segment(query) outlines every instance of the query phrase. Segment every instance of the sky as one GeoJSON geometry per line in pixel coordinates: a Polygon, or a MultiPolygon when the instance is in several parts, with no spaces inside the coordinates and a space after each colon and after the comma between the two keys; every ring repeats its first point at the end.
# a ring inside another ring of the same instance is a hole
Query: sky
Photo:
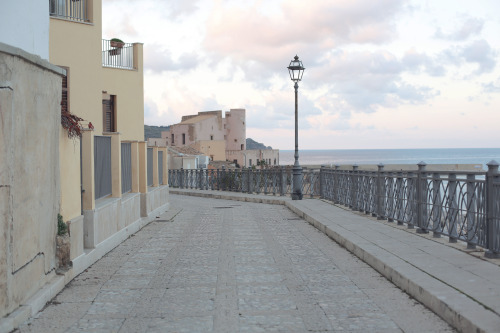
{"type": "Polygon", "coordinates": [[[213,110],[246,109],[247,136],[276,149],[294,150],[294,88],[286,67],[297,54],[306,69],[298,90],[299,149],[474,148],[500,148],[500,1],[492,0],[463,1],[459,0],[408,1],[402,0],[129,0],[103,0],[103,39],[119,38],[127,42],[144,42],[144,74],[145,124],[166,126],[180,122],[182,116],[213,110]]]}

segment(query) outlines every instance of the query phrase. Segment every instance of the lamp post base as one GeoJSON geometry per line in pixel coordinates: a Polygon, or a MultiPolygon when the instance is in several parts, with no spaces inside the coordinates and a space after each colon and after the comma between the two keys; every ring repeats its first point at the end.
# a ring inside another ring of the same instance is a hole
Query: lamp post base
{"type": "Polygon", "coordinates": [[[293,190],[291,196],[292,196],[292,200],[302,200],[303,196],[302,191],[302,169],[299,165],[294,165],[293,170],[293,190]]]}

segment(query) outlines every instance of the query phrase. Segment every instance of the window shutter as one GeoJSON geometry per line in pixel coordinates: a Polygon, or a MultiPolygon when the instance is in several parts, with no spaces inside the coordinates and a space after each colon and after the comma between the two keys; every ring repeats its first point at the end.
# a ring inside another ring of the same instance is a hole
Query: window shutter
{"type": "Polygon", "coordinates": [[[110,99],[104,99],[102,100],[103,110],[103,131],[106,132],[115,132],[114,123],[114,108],[113,97],[112,95],[110,99]]]}

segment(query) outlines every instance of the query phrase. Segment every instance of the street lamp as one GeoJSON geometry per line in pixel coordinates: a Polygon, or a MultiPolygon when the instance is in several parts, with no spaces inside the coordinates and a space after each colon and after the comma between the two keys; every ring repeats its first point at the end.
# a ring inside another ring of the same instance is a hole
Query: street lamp
{"type": "Polygon", "coordinates": [[[297,55],[296,55],[288,67],[289,72],[291,80],[296,83],[294,84],[295,94],[295,152],[294,156],[295,160],[293,168],[293,185],[292,200],[302,200],[303,196],[302,191],[302,169],[299,164],[298,143],[298,81],[301,81],[305,69],[302,64],[297,55]]]}

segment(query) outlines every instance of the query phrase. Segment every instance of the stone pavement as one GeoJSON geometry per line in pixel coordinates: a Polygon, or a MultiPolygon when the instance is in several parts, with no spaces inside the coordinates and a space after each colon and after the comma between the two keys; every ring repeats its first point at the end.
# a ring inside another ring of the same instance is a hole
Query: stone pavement
{"type": "Polygon", "coordinates": [[[171,209],[117,247],[75,279],[38,315],[19,327],[20,332],[263,332],[271,331],[292,332],[445,332],[454,330],[433,313],[403,292],[362,261],[300,218],[284,206],[170,195],[171,209]]]}
{"type": "Polygon", "coordinates": [[[463,332],[500,332],[500,259],[485,259],[483,249],[467,250],[464,243],[449,243],[446,238],[433,238],[432,234],[419,234],[403,225],[400,226],[393,222],[381,221],[359,212],[354,212],[342,206],[318,199],[306,199],[294,202],[291,198],[268,195],[252,195],[241,193],[184,189],[173,189],[171,193],[204,197],[284,205],[368,264],[396,285],[444,319],[454,327],[463,332]]]}

